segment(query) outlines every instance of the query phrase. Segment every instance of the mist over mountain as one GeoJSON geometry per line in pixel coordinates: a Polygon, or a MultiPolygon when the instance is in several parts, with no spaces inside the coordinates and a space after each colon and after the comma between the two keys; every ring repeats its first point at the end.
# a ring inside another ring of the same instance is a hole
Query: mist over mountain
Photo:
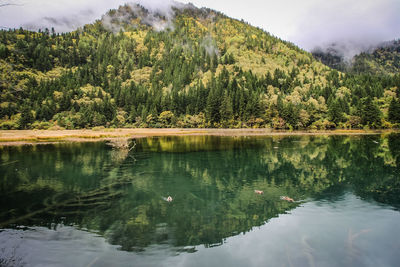
{"type": "Polygon", "coordinates": [[[114,32],[124,30],[124,26],[136,27],[140,24],[152,27],[156,31],[161,31],[173,28],[173,20],[175,16],[175,12],[180,9],[194,9],[195,7],[190,4],[183,4],[179,2],[171,1],[166,1],[159,5],[151,4],[142,1],[143,3],[139,2],[133,3],[128,3],[115,10],[113,10],[102,16],[101,23],[108,29],[114,32]]]}
{"type": "Polygon", "coordinates": [[[59,0],[55,1],[41,0],[30,1],[22,0],[2,0],[1,2],[11,3],[14,5],[0,8],[0,26],[6,29],[24,27],[22,28],[36,31],[40,29],[50,28],[54,27],[57,32],[66,32],[75,30],[80,27],[97,19],[103,14],[107,12],[110,8],[114,8],[126,2],[126,0],[115,0],[111,1],[107,0],[87,0],[83,1],[75,0],[59,0]]]}
{"type": "Polygon", "coordinates": [[[354,49],[352,49],[345,45],[333,44],[324,48],[315,48],[312,52],[314,57],[332,68],[342,71],[354,73],[364,73],[385,75],[386,74],[397,74],[400,70],[400,44],[399,40],[380,42],[378,45],[354,49]],[[358,51],[355,55],[355,51],[358,51]],[[354,55],[351,57],[348,55],[354,55]]]}
{"type": "MultiPolygon", "coordinates": [[[[398,38],[398,30],[400,26],[400,2],[396,0],[334,0],[330,1],[310,0],[299,1],[295,0],[270,1],[258,0],[243,1],[239,0],[231,0],[228,5],[225,1],[198,0],[179,0],[179,4],[193,2],[196,6],[212,8],[220,11],[233,18],[246,21],[265,30],[278,37],[291,42],[308,51],[312,50],[317,46],[324,47],[334,43],[345,43],[349,50],[355,50],[352,48],[375,46],[383,41],[398,38]]],[[[18,6],[7,6],[0,9],[0,26],[7,28],[17,28],[22,27],[26,29],[35,30],[54,27],[57,32],[63,32],[72,31],[99,18],[109,10],[129,2],[139,2],[128,0],[59,0],[55,1],[43,0],[28,1],[24,0],[4,0],[0,2],[14,3],[18,6]]],[[[152,0],[139,0],[143,6],[157,8],[169,6],[172,1],[152,0]]],[[[365,49],[356,50],[346,58],[351,58],[365,49]]]]}

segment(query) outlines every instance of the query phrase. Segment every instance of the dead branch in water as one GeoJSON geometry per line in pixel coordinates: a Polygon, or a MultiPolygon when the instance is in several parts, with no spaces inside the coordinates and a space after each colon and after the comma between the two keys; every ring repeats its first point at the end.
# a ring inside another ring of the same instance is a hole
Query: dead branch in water
{"type": "Polygon", "coordinates": [[[129,151],[130,151],[136,147],[136,141],[134,138],[131,142],[131,140],[127,138],[115,138],[106,143],[114,149],[125,149],[129,151]]]}
{"type": "MultiPolygon", "coordinates": [[[[135,139],[131,140],[127,138],[115,138],[106,143],[113,148],[113,151],[111,156],[114,162],[123,162],[128,156],[131,150],[133,150],[136,146],[136,141],[135,139]]],[[[134,157],[132,158],[136,161],[134,157]]]]}
{"type": "Polygon", "coordinates": [[[117,138],[113,139],[106,143],[110,146],[114,149],[129,149],[129,142],[127,138],[117,138]]]}

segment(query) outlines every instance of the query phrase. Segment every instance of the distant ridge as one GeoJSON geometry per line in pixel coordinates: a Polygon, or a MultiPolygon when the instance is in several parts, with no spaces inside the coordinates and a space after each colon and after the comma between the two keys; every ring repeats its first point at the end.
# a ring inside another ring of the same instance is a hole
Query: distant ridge
{"type": "Polygon", "coordinates": [[[352,58],[346,59],[341,51],[335,47],[335,45],[324,49],[318,48],[313,50],[312,53],[314,57],[330,67],[338,70],[353,73],[379,75],[392,75],[400,73],[400,40],[394,40],[392,41],[384,42],[377,46],[368,49],[363,52],[357,54],[352,58]]]}

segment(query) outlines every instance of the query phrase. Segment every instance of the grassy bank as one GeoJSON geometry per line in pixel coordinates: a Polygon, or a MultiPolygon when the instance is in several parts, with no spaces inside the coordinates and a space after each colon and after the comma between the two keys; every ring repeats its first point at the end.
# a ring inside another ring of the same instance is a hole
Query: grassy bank
{"type": "Polygon", "coordinates": [[[257,136],[298,135],[357,135],[390,133],[395,131],[349,130],[317,131],[274,131],[270,129],[108,129],[94,130],[85,129],[81,130],[0,130],[0,145],[18,145],[44,143],[63,142],[78,142],[97,141],[108,140],[116,138],[139,138],[155,136],[177,136],[200,135],[231,136],[257,136]]]}

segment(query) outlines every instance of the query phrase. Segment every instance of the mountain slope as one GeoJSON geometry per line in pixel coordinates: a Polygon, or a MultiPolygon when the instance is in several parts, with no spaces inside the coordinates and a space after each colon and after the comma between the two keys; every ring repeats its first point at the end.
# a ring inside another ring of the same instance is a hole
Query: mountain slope
{"type": "Polygon", "coordinates": [[[371,48],[364,52],[357,54],[353,58],[346,61],[341,50],[346,48],[339,48],[334,45],[324,50],[322,49],[315,49],[312,53],[315,58],[330,67],[341,71],[360,74],[383,75],[392,75],[400,73],[400,43],[399,39],[394,41],[386,42],[374,48],[371,48]]]}
{"type": "Polygon", "coordinates": [[[382,45],[375,49],[370,53],[366,52],[355,56],[353,65],[352,70],[357,73],[364,73],[366,72],[374,74],[396,74],[400,73],[400,40],[388,42],[382,45]]]}
{"type": "Polygon", "coordinates": [[[320,48],[315,48],[312,52],[313,57],[318,60],[322,63],[332,68],[343,72],[348,71],[349,67],[349,63],[347,62],[346,61],[344,56],[342,52],[337,48],[335,44],[334,44],[329,47],[324,49],[320,48]]]}
{"type": "Polygon", "coordinates": [[[301,128],[359,127],[365,125],[380,127],[383,119],[387,118],[389,104],[396,91],[396,80],[369,79],[364,77],[345,76],[315,60],[312,55],[287,42],[282,41],[259,29],[209,9],[198,9],[192,5],[176,4],[161,8],[147,8],[137,4],[129,4],[109,12],[96,22],[71,33],[57,34],[52,31],[33,32],[21,30],[0,31],[0,106],[1,128],[47,128],[53,126],[60,126],[68,128],[83,128],[99,126],[132,127],[254,127],[301,128]],[[378,116],[367,118],[370,111],[378,116]]]}

